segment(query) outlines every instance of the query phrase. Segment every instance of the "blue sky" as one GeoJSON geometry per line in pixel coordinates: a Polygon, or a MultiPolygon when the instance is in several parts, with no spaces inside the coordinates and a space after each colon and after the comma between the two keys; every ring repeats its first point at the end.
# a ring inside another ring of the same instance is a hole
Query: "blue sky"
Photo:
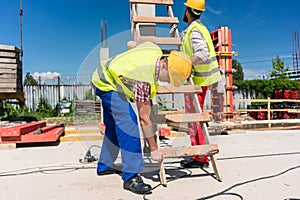
{"type": "MultiPolygon", "coordinates": [[[[86,57],[100,43],[100,21],[105,19],[108,23],[108,38],[121,32],[130,30],[130,13],[128,0],[117,0],[113,1],[95,0],[84,1],[80,0],[23,0],[23,47],[24,51],[23,62],[23,75],[27,72],[56,72],[66,78],[75,76],[86,57]]],[[[292,67],[292,32],[300,30],[300,0],[288,0],[281,2],[266,0],[207,0],[207,9],[201,18],[203,22],[211,32],[220,26],[228,26],[232,32],[233,51],[238,52],[237,60],[242,64],[246,78],[250,79],[263,74],[268,74],[268,70],[272,69],[272,59],[279,55],[284,61],[286,65],[292,67]]],[[[0,0],[0,43],[20,47],[19,18],[19,0],[0,0]]],[[[183,4],[186,0],[174,0],[173,13],[181,20],[185,9],[183,4]]],[[[179,25],[179,31],[184,30],[187,25],[181,21],[179,25]]]]}

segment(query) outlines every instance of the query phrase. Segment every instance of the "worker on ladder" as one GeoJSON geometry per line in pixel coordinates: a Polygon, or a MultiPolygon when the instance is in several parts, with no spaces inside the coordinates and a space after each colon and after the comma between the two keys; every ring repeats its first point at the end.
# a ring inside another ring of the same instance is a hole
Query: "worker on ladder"
{"type": "Polygon", "coordinates": [[[163,158],[162,154],[158,149],[158,145],[155,140],[150,117],[151,100],[156,94],[158,87],[157,81],[168,82],[177,87],[181,85],[181,82],[189,77],[191,72],[191,64],[190,57],[183,52],[173,51],[167,56],[163,56],[162,50],[155,44],[150,42],[140,44],[136,47],[105,61],[101,62],[101,66],[96,69],[92,76],[92,83],[94,87],[96,95],[100,97],[102,101],[103,112],[105,128],[105,135],[102,146],[97,168],[97,175],[103,175],[115,173],[114,164],[120,149],[122,160],[122,170],[123,188],[132,192],[139,194],[145,194],[150,193],[152,189],[150,185],[144,183],[139,174],[143,169],[143,161],[138,124],[136,115],[130,103],[131,102],[136,102],[139,115],[140,124],[145,138],[150,148],[151,154],[151,158],[155,161],[161,162],[163,158]]]}
{"type": "MultiPolygon", "coordinates": [[[[202,86],[202,93],[198,93],[197,96],[200,106],[203,112],[204,106],[204,102],[208,86],[221,80],[221,78],[218,66],[218,62],[210,34],[204,24],[200,21],[200,17],[203,11],[205,11],[205,0],[187,0],[185,4],[186,8],[184,14],[183,21],[188,23],[188,27],[183,33],[183,38],[182,42],[183,50],[186,53],[191,57],[192,65],[193,65],[192,72],[192,79],[194,84],[202,86]]],[[[191,143],[191,145],[198,145],[205,144],[205,139],[200,123],[189,123],[188,125],[191,143]]],[[[209,167],[209,159],[206,155],[205,157],[193,156],[192,159],[187,160],[183,160],[180,162],[181,166],[186,168],[201,167],[209,167]]],[[[193,95],[185,94],[185,105],[186,113],[195,113],[195,108],[193,102],[193,95]]]]}

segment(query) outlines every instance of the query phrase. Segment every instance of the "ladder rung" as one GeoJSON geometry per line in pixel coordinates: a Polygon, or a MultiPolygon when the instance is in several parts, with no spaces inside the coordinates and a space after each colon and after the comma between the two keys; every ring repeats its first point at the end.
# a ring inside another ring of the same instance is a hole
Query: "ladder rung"
{"type": "Polygon", "coordinates": [[[159,17],[143,16],[133,16],[133,20],[131,20],[135,23],[149,23],[166,24],[178,24],[179,22],[177,17],[159,17]]]}
{"type": "Polygon", "coordinates": [[[168,147],[163,147],[159,150],[163,153],[164,157],[164,158],[181,157],[197,155],[201,156],[212,155],[217,154],[219,151],[218,145],[216,144],[206,144],[202,145],[188,146],[168,147]]]}
{"type": "Polygon", "coordinates": [[[172,122],[179,123],[197,122],[209,122],[210,120],[209,114],[207,113],[190,113],[188,114],[180,114],[166,115],[166,119],[172,122]]]}
{"type": "Polygon", "coordinates": [[[166,45],[181,45],[182,43],[180,38],[171,37],[167,38],[169,37],[161,37],[145,36],[141,36],[136,38],[137,42],[145,42],[147,41],[152,42],[157,44],[166,45]]]}
{"type": "Polygon", "coordinates": [[[174,5],[173,0],[129,0],[130,3],[134,3],[147,4],[156,4],[169,5],[173,5],[173,3],[174,5]]]}
{"type": "Polygon", "coordinates": [[[195,85],[183,85],[180,87],[175,87],[170,85],[168,86],[159,86],[157,94],[167,94],[190,93],[202,93],[202,89],[201,86],[195,85]]]}

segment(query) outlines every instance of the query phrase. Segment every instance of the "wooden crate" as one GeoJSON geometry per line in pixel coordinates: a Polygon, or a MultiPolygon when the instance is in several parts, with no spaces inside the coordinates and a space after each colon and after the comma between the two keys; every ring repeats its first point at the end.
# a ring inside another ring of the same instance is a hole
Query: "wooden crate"
{"type": "Polygon", "coordinates": [[[20,51],[17,47],[5,45],[0,45],[0,93],[7,93],[22,92],[22,63],[20,59],[20,51]]]}

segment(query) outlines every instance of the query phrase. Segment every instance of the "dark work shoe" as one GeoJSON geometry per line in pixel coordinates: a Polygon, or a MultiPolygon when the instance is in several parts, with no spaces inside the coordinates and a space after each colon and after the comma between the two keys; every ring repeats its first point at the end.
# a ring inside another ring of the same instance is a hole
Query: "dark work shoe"
{"type": "Polygon", "coordinates": [[[145,184],[142,179],[140,175],[137,175],[132,178],[128,180],[129,181],[123,183],[123,188],[137,194],[150,194],[152,192],[152,188],[149,184],[145,184]]]}
{"type": "Polygon", "coordinates": [[[190,160],[184,160],[180,161],[180,163],[181,167],[186,168],[208,168],[209,166],[209,162],[200,162],[196,160],[192,159],[190,160]]]}
{"type": "Polygon", "coordinates": [[[116,174],[120,173],[120,171],[116,169],[110,168],[108,170],[102,171],[97,171],[97,175],[100,176],[112,174],[116,174]]]}

